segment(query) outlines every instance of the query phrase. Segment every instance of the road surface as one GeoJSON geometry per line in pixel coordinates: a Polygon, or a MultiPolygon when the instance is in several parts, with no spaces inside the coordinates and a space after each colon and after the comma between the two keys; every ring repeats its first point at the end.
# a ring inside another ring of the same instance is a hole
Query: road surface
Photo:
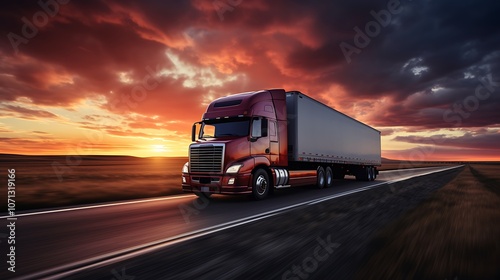
{"type": "MultiPolygon", "coordinates": [[[[16,274],[10,273],[4,267],[1,278],[35,279],[52,276],[59,278],[90,267],[132,257],[176,243],[183,242],[196,237],[233,227],[285,211],[293,208],[316,203],[343,195],[353,195],[357,192],[395,182],[456,167],[433,167],[403,170],[382,171],[375,182],[358,182],[348,175],[345,180],[336,180],[333,188],[319,189],[312,187],[302,187],[277,190],[274,195],[262,201],[254,201],[246,196],[229,196],[213,195],[210,200],[202,200],[191,194],[185,195],[60,209],[45,210],[18,214],[16,225],[16,274]]],[[[7,223],[6,217],[2,215],[1,220],[7,223]]],[[[8,249],[2,243],[2,252],[8,249]]]]}

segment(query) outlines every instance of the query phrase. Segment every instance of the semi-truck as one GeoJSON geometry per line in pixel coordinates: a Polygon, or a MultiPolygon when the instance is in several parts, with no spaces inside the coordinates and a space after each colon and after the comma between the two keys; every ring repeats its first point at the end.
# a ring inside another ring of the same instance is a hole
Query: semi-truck
{"type": "Polygon", "coordinates": [[[276,189],[298,186],[312,185],[319,188],[332,187],[335,179],[342,179],[347,175],[354,175],[356,180],[367,181],[375,180],[378,173],[377,166],[381,166],[381,143],[379,131],[336,110],[298,91],[286,91],[282,89],[269,89],[235,94],[219,98],[210,103],[200,121],[192,124],[192,143],[189,147],[189,161],[182,167],[182,190],[199,196],[208,197],[212,194],[248,194],[259,200],[265,198],[276,189]]]}

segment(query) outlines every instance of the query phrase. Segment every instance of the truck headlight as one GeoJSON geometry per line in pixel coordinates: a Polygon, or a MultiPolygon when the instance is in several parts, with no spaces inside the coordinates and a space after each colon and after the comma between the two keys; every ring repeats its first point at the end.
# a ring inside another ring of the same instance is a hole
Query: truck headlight
{"type": "Polygon", "coordinates": [[[241,164],[236,164],[234,165],[233,165],[228,168],[227,167],[226,173],[238,173],[240,169],[243,165],[241,164]]]}
{"type": "Polygon", "coordinates": [[[182,173],[189,173],[189,162],[186,162],[183,167],[182,169],[182,173]]]}

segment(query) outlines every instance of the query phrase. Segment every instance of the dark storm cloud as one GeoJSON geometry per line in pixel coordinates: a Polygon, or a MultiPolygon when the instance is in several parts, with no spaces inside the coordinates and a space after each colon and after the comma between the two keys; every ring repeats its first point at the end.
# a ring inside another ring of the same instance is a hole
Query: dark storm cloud
{"type": "MultiPolygon", "coordinates": [[[[493,81],[500,81],[500,53],[498,47],[500,43],[500,19],[497,15],[500,11],[500,3],[496,2],[452,1],[402,1],[403,12],[394,16],[390,28],[381,29],[380,35],[371,39],[371,43],[358,54],[353,54],[351,63],[344,63],[344,68],[340,66],[324,77],[324,81],[336,81],[344,85],[353,97],[372,98],[388,96],[393,98],[394,104],[390,109],[395,110],[384,117],[372,120],[379,125],[400,125],[428,127],[453,127],[457,122],[443,122],[443,114],[456,103],[461,103],[474,93],[481,80],[491,74],[493,81]],[[425,92],[425,97],[418,101],[411,100],[425,92]],[[442,91],[431,91],[437,87],[442,91]]],[[[471,119],[465,120],[460,125],[471,126],[498,125],[500,118],[500,114],[497,109],[500,105],[498,82],[487,100],[483,100],[480,110],[475,110],[471,119]]],[[[361,28],[369,21],[362,19],[355,25],[361,28]]]]}
{"type": "MultiPolygon", "coordinates": [[[[500,3],[487,2],[461,1],[457,3],[453,1],[401,1],[402,12],[392,16],[392,24],[385,28],[381,28],[379,35],[371,39],[370,44],[363,49],[359,55],[353,54],[351,63],[333,73],[328,77],[344,82],[355,93],[371,95],[377,95],[391,93],[401,99],[416,91],[424,90],[438,82],[445,86],[449,82],[463,78],[463,71],[474,71],[478,75],[494,74],[486,70],[482,70],[477,68],[491,62],[489,56],[497,52],[500,41],[500,31],[497,27],[500,23],[497,16],[500,9],[500,3]],[[413,75],[412,67],[428,67],[419,75],[413,75]]],[[[352,42],[355,33],[352,29],[355,25],[362,29],[373,19],[367,10],[356,10],[352,16],[357,19],[356,13],[361,15],[356,23],[350,27],[350,37],[331,37],[334,45],[340,41],[352,42]]],[[[491,70],[498,68],[498,60],[496,60],[491,70]]]]}
{"type": "Polygon", "coordinates": [[[3,4],[0,14],[0,84],[0,101],[8,102],[27,97],[33,105],[49,105],[69,108],[87,98],[103,97],[106,103],[101,106],[113,113],[123,113],[113,105],[116,100],[124,106],[137,86],[143,86],[143,81],[158,65],[172,73],[146,92],[145,99],[127,106],[127,112],[160,116],[162,120],[172,120],[177,117],[190,123],[201,116],[206,101],[225,94],[265,88],[283,87],[302,91],[349,114],[355,114],[376,127],[397,126],[410,130],[468,127],[495,127],[500,125],[500,21],[500,1],[426,1],[422,0],[332,1],[274,1],[256,0],[230,1],[220,0],[227,9],[214,6],[214,1],[73,1],[59,5],[56,15],[47,17],[47,22],[37,27],[37,34],[13,45],[12,33],[22,37],[26,22],[43,9],[36,1],[9,1],[3,4]],[[344,42],[357,50],[347,56],[340,47],[344,42]],[[226,81],[222,83],[200,83],[208,79],[226,81]],[[125,75],[134,82],[124,83],[119,75],[125,75]],[[380,24],[377,32],[365,27],[380,24]],[[355,42],[365,35],[363,47],[355,42]]]}

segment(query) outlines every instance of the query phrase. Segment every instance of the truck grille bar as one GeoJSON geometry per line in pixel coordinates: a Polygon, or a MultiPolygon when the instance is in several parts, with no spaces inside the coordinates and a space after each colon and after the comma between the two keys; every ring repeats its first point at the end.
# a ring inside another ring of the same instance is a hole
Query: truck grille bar
{"type": "Polygon", "coordinates": [[[195,172],[206,173],[222,173],[223,166],[224,150],[224,144],[203,144],[199,145],[191,145],[189,154],[190,158],[189,160],[190,164],[190,172],[197,173],[195,172]]]}

